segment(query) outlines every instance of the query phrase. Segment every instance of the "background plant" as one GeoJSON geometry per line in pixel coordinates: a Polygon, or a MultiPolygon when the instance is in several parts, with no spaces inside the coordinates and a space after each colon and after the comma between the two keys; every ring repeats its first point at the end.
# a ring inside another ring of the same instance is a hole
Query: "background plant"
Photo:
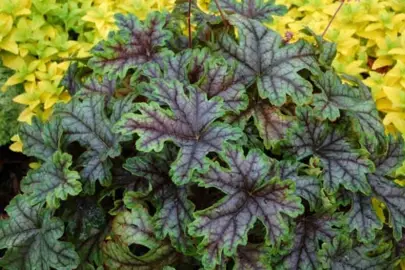
{"type": "Polygon", "coordinates": [[[284,11],[282,7],[255,1],[249,10],[244,3],[230,1],[223,11],[226,15],[226,23],[218,16],[205,14],[196,6],[191,7],[196,21],[191,43],[180,27],[186,20],[188,4],[177,4],[173,13],[152,13],[142,22],[135,16],[116,15],[118,30],[96,45],[88,62],[71,64],[63,83],[74,97],[66,104],[57,104],[53,116],[45,123],[35,116],[31,125],[23,125],[20,130],[24,153],[39,160],[42,165],[28,173],[21,183],[22,194],[14,198],[7,209],[8,219],[0,221],[0,248],[8,249],[0,262],[7,269],[39,268],[44,269],[92,269],[104,267],[108,269],[177,269],[186,268],[222,269],[319,268],[393,268],[403,256],[403,230],[405,226],[404,189],[395,182],[394,172],[404,159],[402,136],[386,135],[369,89],[356,78],[345,76],[345,84],[330,66],[336,54],[335,45],[327,42],[307,29],[306,34],[314,36],[315,44],[302,40],[290,44],[259,21],[284,11]],[[370,203],[376,197],[385,204],[386,225],[381,221],[370,203]]]}
{"type": "MultiPolygon", "coordinates": [[[[21,87],[15,86],[10,89],[6,93],[0,92],[0,146],[9,143],[12,136],[16,134],[18,129],[18,125],[17,118],[22,109],[20,105],[13,103],[12,99],[16,96],[22,92],[21,87]]],[[[12,74],[12,71],[4,67],[0,63],[0,88],[12,74]]]]}

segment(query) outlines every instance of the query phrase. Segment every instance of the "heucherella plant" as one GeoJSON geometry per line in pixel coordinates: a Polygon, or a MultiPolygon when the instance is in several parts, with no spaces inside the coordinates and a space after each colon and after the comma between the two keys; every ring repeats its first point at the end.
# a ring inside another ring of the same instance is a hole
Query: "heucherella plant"
{"type": "Polygon", "coordinates": [[[177,3],[172,13],[152,12],[143,20],[133,15],[116,15],[117,30],[94,47],[89,62],[72,63],[62,82],[73,97],[70,102],[57,104],[49,123],[33,117],[32,125],[22,125],[19,132],[25,154],[37,159],[40,165],[28,173],[21,183],[22,194],[13,199],[7,209],[8,218],[0,220],[0,249],[6,250],[0,261],[0,265],[6,269],[320,269],[394,269],[405,254],[405,189],[395,181],[395,171],[405,158],[403,138],[397,134],[386,135],[370,91],[359,79],[348,76],[342,81],[331,65],[336,53],[336,45],[325,41],[308,29],[304,32],[313,37],[316,43],[300,40],[292,44],[262,23],[274,15],[281,15],[285,10],[280,6],[260,1],[218,1],[219,15],[207,15],[194,4],[177,3]],[[376,198],[385,204],[386,224],[379,219],[371,202],[376,198]],[[189,38],[180,28],[190,15],[188,9],[194,15],[194,28],[189,38]]]}
{"type": "MultiPolygon", "coordinates": [[[[7,77],[0,90],[9,92],[2,104],[9,104],[7,110],[20,107],[18,114],[12,113],[8,117],[11,121],[15,121],[31,123],[33,117],[36,116],[46,121],[50,116],[56,103],[69,101],[70,97],[65,88],[60,85],[64,72],[68,69],[70,58],[84,58],[88,56],[91,47],[107,36],[108,32],[114,28],[114,13],[126,13],[131,12],[139,16],[145,16],[148,11],[165,9],[169,10],[173,9],[174,0],[121,0],[115,1],[71,0],[67,1],[45,0],[2,0],[0,6],[0,58],[5,66],[15,72],[7,77]],[[20,105],[12,105],[10,99],[20,105]],[[14,91],[16,87],[25,91],[14,91]]],[[[14,144],[10,147],[15,151],[21,151],[22,145],[19,136],[13,136],[14,144]]],[[[15,129],[9,129],[8,132],[15,132],[15,129]]],[[[7,135],[7,144],[11,136],[7,135]]]]}

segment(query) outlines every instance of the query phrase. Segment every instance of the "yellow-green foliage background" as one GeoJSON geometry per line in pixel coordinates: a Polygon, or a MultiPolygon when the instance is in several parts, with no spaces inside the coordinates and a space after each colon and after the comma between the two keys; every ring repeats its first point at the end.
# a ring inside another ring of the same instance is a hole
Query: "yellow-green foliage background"
{"type": "MultiPolygon", "coordinates": [[[[64,89],[58,86],[69,64],[68,57],[86,57],[93,45],[106,36],[108,32],[114,28],[114,13],[133,13],[142,19],[152,10],[173,9],[175,0],[25,0],[0,0],[0,58],[5,66],[15,71],[14,75],[8,78],[1,90],[6,91],[11,85],[23,85],[24,92],[14,97],[13,101],[24,105],[24,109],[17,120],[30,123],[35,114],[45,121],[52,112],[52,108],[55,103],[68,101],[70,97],[64,89]]],[[[338,53],[333,65],[338,72],[345,73],[361,78],[365,75],[364,83],[370,87],[378,108],[384,115],[383,121],[387,131],[398,130],[405,135],[405,33],[405,0],[347,0],[324,36],[327,40],[337,43],[338,53]]],[[[289,9],[286,16],[275,18],[274,22],[268,25],[284,36],[288,31],[294,35],[291,43],[304,36],[299,31],[308,25],[316,34],[322,34],[340,4],[340,0],[277,0],[276,3],[286,5],[289,9]]],[[[21,151],[22,146],[18,136],[14,136],[11,148],[16,151],[21,151]]],[[[198,0],[199,7],[206,8],[210,0],[198,0]]],[[[405,175],[405,166],[397,172],[405,175]]]]}

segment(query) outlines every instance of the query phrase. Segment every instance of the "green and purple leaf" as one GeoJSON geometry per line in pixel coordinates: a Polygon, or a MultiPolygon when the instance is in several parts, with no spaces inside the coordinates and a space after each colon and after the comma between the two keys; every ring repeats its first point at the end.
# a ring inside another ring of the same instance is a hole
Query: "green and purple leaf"
{"type": "Polygon", "coordinates": [[[82,186],[79,180],[80,178],[79,173],[70,169],[72,162],[72,157],[68,154],[57,151],[54,154],[51,159],[45,162],[40,168],[29,173],[22,181],[20,189],[28,195],[27,199],[32,205],[46,203],[49,208],[59,208],[60,204],[60,200],[66,200],[70,196],[77,196],[82,190],[82,186]]]}
{"type": "MultiPolygon", "coordinates": [[[[246,18],[252,19],[265,22],[272,22],[273,20],[272,16],[283,16],[287,11],[286,6],[276,5],[274,0],[267,1],[265,0],[247,0],[243,1],[233,0],[218,0],[219,5],[222,10],[227,13],[232,14],[238,14],[246,18]]],[[[214,11],[218,11],[215,1],[211,1],[210,9],[214,11]]]]}
{"type": "Polygon", "coordinates": [[[180,149],[177,159],[173,163],[171,167],[172,180],[177,184],[184,184],[189,182],[194,171],[204,169],[205,165],[204,158],[209,152],[220,152],[223,148],[223,144],[228,141],[240,138],[242,134],[240,130],[229,125],[221,123],[215,123],[214,121],[223,115],[222,101],[218,98],[207,100],[206,94],[191,86],[187,88],[188,95],[186,95],[184,86],[178,81],[171,81],[169,82],[159,81],[154,84],[155,92],[155,96],[162,102],[166,103],[171,109],[171,111],[162,109],[157,103],[153,102],[148,104],[142,103],[138,104],[138,109],[141,114],[127,114],[117,125],[117,129],[124,134],[138,133],[143,135],[138,140],[136,144],[138,150],[146,152],[155,151],[160,152],[165,142],[169,140],[175,143],[180,149]]]}
{"type": "Polygon", "coordinates": [[[114,269],[133,270],[138,269],[149,270],[160,269],[172,263],[177,260],[176,252],[167,241],[160,241],[156,239],[152,219],[147,212],[140,204],[133,207],[131,212],[126,211],[120,213],[113,219],[112,230],[113,239],[104,242],[102,245],[103,256],[105,260],[105,265],[110,269],[114,269]],[[139,256],[132,254],[129,247],[132,244],[140,245],[148,248],[149,250],[146,254],[139,256]]]}
{"type": "Polygon", "coordinates": [[[92,68],[98,73],[103,75],[107,74],[110,79],[113,79],[114,77],[123,78],[129,69],[137,69],[142,65],[149,62],[155,62],[159,60],[165,55],[169,53],[164,47],[167,41],[172,37],[172,33],[166,29],[168,15],[155,12],[149,14],[146,20],[142,22],[133,15],[129,15],[125,16],[121,14],[117,14],[115,18],[119,31],[115,32],[110,32],[109,39],[102,41],[94,47],[92,51],[93,55],[88,64],[92,68]]]}
{"type": "Polygon", "coordinates": [[[349,139],[341,128],[316,120],[311,110],[307,107],[297,107],[297,116],[300,121],[292,131],[289,138],[292,150],[298,160],[311,156],[315,156],[319,158],[323,167],[323,181],[325,190],[329,193],[333,193],[337,191],[340,185],[353,192],[360,191],[366,194],[370,194],[371,190],[366,178],[366,173],[372,172],[373,168],[372,162],[364,157],[363,151],[352,146],[349,139]]]}
{"type": "Polygon", "coordinates": [[[302,40],[296,43],[285,45],[280,35],[254,20],[245,19],[239,16],[232,16],[229,21],[239,30],[239,42],[237,43],[228,35],[223,35],[218,44],[219,53],[228,59],[229,63],[237,63],[236,72],[237,76],[243,80],[246,85],[256,83],[260,95],[263,99],[268,98],[272,104],[279,106],[283,105],[286,101],[287,95],[291,96],[293,101],[297,104],[301,105],[310,102],[312,91],[312,85],[298,74],[299,70],[307,69],[314,72],[317,71],[315,53],[311,45],[302,40]]]}
{"type": "Polygon", "coordinates": [[[175,159],[175,152],[170,149],[164,149],[162,154],[158,155],[154,153],[149,154],[143,157],[136,157],[128,159],[123,167],[133,174],[145,178],[150,182],[152,192],[148,195],[152,197],[152,201],[157,210],[153,218],[156,231],[156,235],[159,239],[163,239],[169,234],[172,243],[176,248],[183,252],[187,252],[192,246],[191,240],[187,233],[187,226],[193,219],[194,206],[192,202],[188,200],[188,186],[177,186],[171,180],[169,175],[170,165],[175,159]]]}
{"type": "Polygon", "coordinates": [[[198,178],[200,185],[206,187],[214,187],[224,192],[226,196],[209,208],[195,213],[196,219],[190,226],[189,230],[192,235],[205,237],[200,246],[203,265],[210,269],[220,262],[223,253],[227,256],[234,256],[239,245],[245,245],[247,241],[247,233],[258,219],[266,228],[265,242],[277,246],[288,232],[287,217],[295,217],[302,212],[303,208],[298,197],[294,195],[294,186],[292,182],[286,181],[281,181],[276,178],[270,179],[268,175],[270,170],[270,161],[262,152],[252,149],[246,157],[241,150],[229,146],[229,150],[221,154],[221,158],[228,164],[229,168],[223,168],[216,162],[210,162],[210,169],[198,178]]]}
{"type": "Polygon", "coordinates": [[[20,269],[26,270],[31,269],[39,269],[43,270],[58,269],[76,269],[79,263],[79,257],[75,251],[73,245],[69,243],[59,241],[64,232],[64,224],[60,219],[51,217],[50,210],[45,210],[41,209],[41,205],[32,206],[23,195],[17,195],[10,203],[6,210],[9,216],[9,219],[0,220],[0,249],[6,248],[7,252],[0,260],[0,266],[15,270],[20,269]]]}

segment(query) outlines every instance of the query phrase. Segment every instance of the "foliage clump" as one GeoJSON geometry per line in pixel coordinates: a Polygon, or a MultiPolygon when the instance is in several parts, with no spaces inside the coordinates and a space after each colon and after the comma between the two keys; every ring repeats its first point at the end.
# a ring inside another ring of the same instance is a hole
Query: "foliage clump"
{"type": "MultiPolygon", "coordinates": [[[[0,91],[0,146],[7,144],[10,142],[11,137],[17,133],[19,123],[17,121],[18,115],[21,111],[21,106],[13,102],[14,97],[22,92],[21,87],[15,86],[8,90],[10,91],[4,92],[0,91]]],[[[10,69],[4,67],[0,61],[0,89],[4,84],[9,76],[13,75],[10,69]]]]}
{"type": "Polygon", "coordinates": [[[121,269],[303,269],[393,268],[404,253],[405,189],[394,181],[393,174],[404,158],[403,140],[400,136],[386,135],[368,88],[357,79],[347,76],[344,83],[330,66],[336,53],[336,46],[305,30],[316,39],[315,45],[303,40],[290,44],[260,21],[283,12],[283,8],[260,1],[249,1],[248,11],[239,1],[219,1],[226,21],[217,16],[208,16],[192,5],[192,12],[197,23],[192,38],[185,36],[178,26],[186,21],[188,4],[178,4],[172,13],[152,12],[143,22],[133,15],[116,15],[118,29],[93,48],[91,60],[71,65],[63,81],[73,97],[69,103],[57,105],[51,120],[45,124],[35,117],[32,125],[22,125],[19,134],[24,144],[24,153],[37,159],[43,164],[26,175],[21,184],[23,194],[16,197],[7,208],[8,219],[0,221],[0,248],[8,249],[0,262],[7,269],[121,269]],[[382,223],[370,202],[375,198],[384,203],[388,225],[382,223]]]}

